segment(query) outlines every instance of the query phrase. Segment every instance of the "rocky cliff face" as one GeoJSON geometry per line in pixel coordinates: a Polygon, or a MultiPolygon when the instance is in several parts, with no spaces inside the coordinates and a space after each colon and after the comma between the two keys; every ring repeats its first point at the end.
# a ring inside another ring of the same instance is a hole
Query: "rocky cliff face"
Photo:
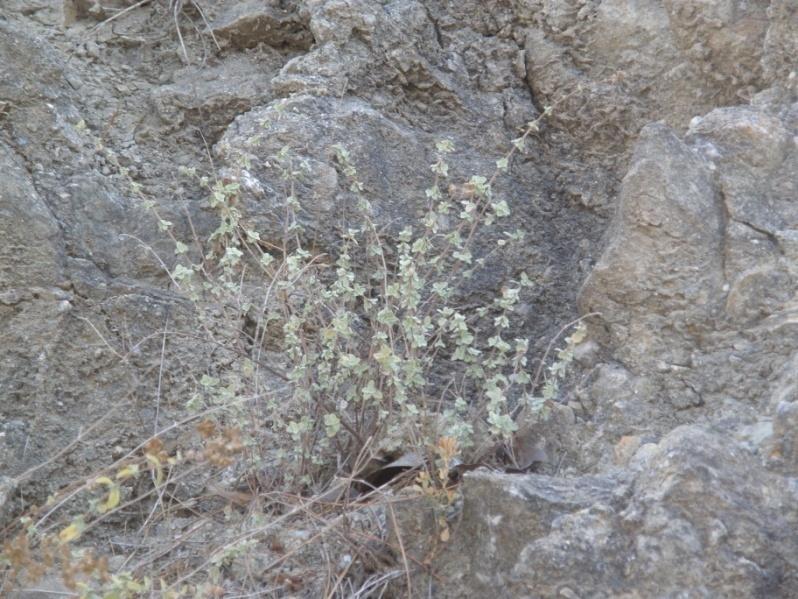
{"type": "Polygon", "coordinates": [[[549,448],[545,475],[466,474],[463,511],[452,540],[439,555],[441,574],[429,580],[436,597],[789,597],[798,595],[798,328],[798,58],[798,7],[792,0],[500,0],[368,0],[208,1],[175,12],[175,4],[91,0],[6,0],[0,8],[0,475],[0,508],[13,513],[24,496],[41,498],[161,423],[178,418],[195,373],[203,372],[189,339],[191,311],[161,268],[172,250],[139,203],[150,198],[183,235],[212,230],[201,192],[179,169],[200,166],[221,177],[250,163],[241,199],[246,215],[266,234],[275,228],[270,198],[280,179],[264,165],[285,144],[301,154],[310,169],[306,226],[320,246],[335,242],[329,223],[346,199],[330,146],[343,142],[357,165],[380,226],[394,232],[418,217],[435,140],[450,138],[458,150],[450,168],[456,177],[490,171],[509,139],[551,105],[553,114],[500,186],[528,242],[510,259],[495,260],[467,291],[474,297],[490,293],[523,270],[538,278],[538,292],[523,309],[523,331],[545,344],[565,321],[590,312],[589,337],[576,354],[580,370],[563,395],[558,417],[542,433],[549,448]],[[14,478],[77,440],[79,444],[23,481],[14,478]],[[110,411],[116,425],[84,430],[110,411]],[[259,135],[265,120],[276,123],[269,136],[259,135]]]}

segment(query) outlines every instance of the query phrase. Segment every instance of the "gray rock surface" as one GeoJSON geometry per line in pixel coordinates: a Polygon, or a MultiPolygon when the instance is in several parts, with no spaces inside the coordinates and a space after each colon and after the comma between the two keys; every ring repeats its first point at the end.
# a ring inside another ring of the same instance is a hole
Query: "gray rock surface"
{"type": "Polygon", "coordinates": [[[294,48],[307,51],[313,43],[314,39],[307,25],[306,11],[300,10],[300,2],[272,0],[267,2],[248,0],[223,1],[214,4],[210,26],[215,35],[221,42],[226,43],[237,49],[242,49],[254,47],[261,43],[278,48],[294,48]]]}
{"type": "MultiPolygon", "coordinates": [[[[71,66],[58,46],[8,20],[6,13],[0,21],[0,53],[5,57],[0,68],[0,97],[3,105],[0,151],[0,233],[4,241],[0,253],[0,426],[0,470],[15,478],[73,443],[87,427],[104,415],[112,416],[116,426],[103,426],[92,444],[76,446],[76,452],[41,469],[25,489],[41,499],[93,463],[94,467],[110,459],[110,449],[153,427],[161,343],[156,335],[166,324],[174,330],[189,318],[184,301],[165,288],[163,270],[150,251],[163,252],[168,246],[157,232],[155,221],[137,206],[137,199],[97,144],[114,116],[102,108],[92,111],[97,94],[107,102],[110,95],[81,68],[71,66]]],[[[176,384],[167,384],[163,399],[164,410],[186,390],[177,382],[189,354],[177,348],[165,358],[176,384]]],[[[116,148],[132,171],[141,168],[142,158],[125,145],[116,148]]],[[[164,214],[173,214],[176,206],[170,206],[164,214]]]]}
{"type": "Polygon", "coordinates": [[[657,444],[639,448],[626,471],[602,476],[556,477],[537,475],[509,475],[480,471],[466,475],[463,485],[464,507],[455,531],[456,542],[438,554],[440,577],[430,582],[435,597],[719,597],[791,597],[798,586],[797,542],[794,532],[797,517],[795,480],[784,479],[766,470],[752,454],[740,450],[727,435],[693,425],[674,429],[657,444]]]}
{"type": "MultiPolygon", "coordinates": [[[[165,274],[174,249],[140,205],[152,199],[182,239],[215,227],[198,182],[179,173],[184,166],[208,176],[242,175],[244,217],[271,236],[281,181],[269,160],[286,145],[306,164],[303,220],[320,247],[335,243],[337,214],[351,201],[330,147],[339,142],[349,147],[380,225],[393,233],[418,217],[435,140],[451,138],[457,149],[451,160],[452,179],[490,173],[508,141],[549,106],[553,111],[496,189],[513,211],[508,227],[524,229],[528,242],[513,255],[494,259],[464,290],[464,305],[492,293],[524,270],[539,283],[514,333],[532,335],[537,356],[564,322],[590,312],[588,341],[577,350],[578,373],[563,387],[555,419],[534,429],[549,454],[541,476],[471,472],[464,480],[462,519],[441,551],[435,597],[793,597],[797,595],[798,353],[796,298],[798,275],[798,7],[793,0],[498,0],[325,0],[182,2],[135,3],[119,0],[4,0],[0,19],[0,516],[18,513],[21,499],[43,501],[52,491],[110,460],[114,451],[180,415],[201,374],[214,366],[193,343],[194,317],[165,274]],[[80,436],[105,414],[114,424],[92,429],[90,443],[80,436]],[[18,476],[42,463],[29,479],[18,476]]],[[[496,227],[477,241],[485,250],[505,231],[496,227]]]]}

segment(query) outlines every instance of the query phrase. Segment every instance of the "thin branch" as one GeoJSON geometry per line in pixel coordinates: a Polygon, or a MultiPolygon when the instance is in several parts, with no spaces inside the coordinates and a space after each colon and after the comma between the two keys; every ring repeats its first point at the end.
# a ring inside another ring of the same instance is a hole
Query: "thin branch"
{"type": "Polygon", "coordinates": [[[164,328],[162,338],[162,342],[160,359],[156,395],[156,402],[153,430],[154,434],[158,430],[159,422],[161,399],[163,371],[165,358],[165,352],[167,335],[169,320],[169,307],[167,306],[164,323],[164,328]]]}

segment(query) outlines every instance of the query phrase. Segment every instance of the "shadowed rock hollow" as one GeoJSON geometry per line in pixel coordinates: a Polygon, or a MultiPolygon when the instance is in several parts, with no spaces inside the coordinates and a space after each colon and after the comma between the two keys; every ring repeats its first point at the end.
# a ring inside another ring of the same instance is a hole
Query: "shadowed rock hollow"
{"type": "MultiPolygon", "coordinates": [[[[200,2],[202,15],[187,6],[179,42],[168,2],[150,2],[99,25],[135,2],[78,0],[4,0],[0,19],[0,515],[15,513],[25,498],[40,500],[163,422],[179,419],[196,377],[205,370],[189,340],[164,334],[192,328],[191,307],[173,288],[153,252],[168,257],[172,246],[138,204],[150,198],[181,235],[214,228],[201,189],[178,170],[199,165],[213,176],[242,175],[241,209],[266,237],[279,235],[273,200],[282,184],[267,162],[286,144],[307,161],[305,227],[319,247],[333,247],[339,232],[332,223],[349,198],[330,147],[343,143],[352,155],[379,226],[392,235],[420,217],[436,140],[453,140],[452,178],[488,172],[526,123],[555,108],[497,188],[513,213],[508,228],[526,231],[526,244],[510,256],[490,259],[484,273],[467,284],[465,301],[487,297],[524,270],[539,282],[515,332],[533,337],[538,355],[561,326],[581,314],[597,312],[576,357],[578,366],[540,437],[547,455],[542,474],[501,474],[478,470],[463,477],[463,505],[450,541],[436,554],[437,576],[418,575],[418,591],[441,597],[796,597],[798,592],[798,8],[793,0],[496,0],[286,0],[200,2]],[[113,411],[115,425],[20,482],[15,478],[68,446],[86,425],[113,411]],[[135,198],[119,168],[142,188],[135,198]]],[[[407,509],[399,517],[413,558],[423,564],[428,546],[412,532],[425,530],[424,510],[407,509]]],[[[498,229],[478,241],[485,249],[503,232],[498,229]]]]}

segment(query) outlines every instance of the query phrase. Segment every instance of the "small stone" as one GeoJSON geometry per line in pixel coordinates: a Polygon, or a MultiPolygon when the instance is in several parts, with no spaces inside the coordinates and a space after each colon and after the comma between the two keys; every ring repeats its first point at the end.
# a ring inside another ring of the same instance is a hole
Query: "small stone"
{"type": "Polygon", "coordinates": [[[586,368],[591,367],[596,364],[600,348],[598,344],[595,341],[590,340],[579,344],[574,349],[574,359],[577,363],[586,368]]]}

